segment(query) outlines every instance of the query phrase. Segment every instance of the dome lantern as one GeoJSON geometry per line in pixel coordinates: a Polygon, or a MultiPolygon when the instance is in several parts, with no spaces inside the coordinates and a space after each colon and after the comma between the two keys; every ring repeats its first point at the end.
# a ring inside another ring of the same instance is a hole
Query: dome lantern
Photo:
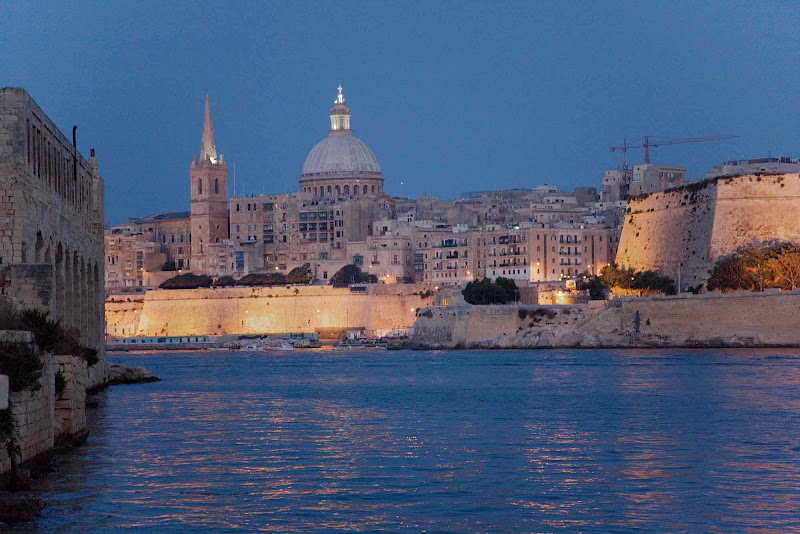
{"type": "Polygon", "coordinates": [[[350,123],[349,108],[347,108],[342,92],[342,86],[338,85],[338,95],[330,112],[331,124],[331,131],[344,130],[350,130],[350,123]]]}

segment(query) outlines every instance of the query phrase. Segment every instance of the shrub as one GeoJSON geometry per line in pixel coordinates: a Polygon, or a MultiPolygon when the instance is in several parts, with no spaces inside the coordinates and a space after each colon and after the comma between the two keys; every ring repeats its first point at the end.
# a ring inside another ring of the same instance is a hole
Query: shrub
{"type": "Polygon", "coordinates": [[[354,264],[350,264],[344,266],[331,277],[331,284],[335,287],[346,287],[350,284],[355,283],[377,283],[377,276],[362,272],[358,266],[354,264]]]}
{"type": "Polygon", "coordinates": [[[14,392],[26,390],[36,391],[40,388],[39,379],[42,375],[43,361],[37,348],[29,343],[11,342],[7,343],[0,343],[0,373],[9,376],[9,391],[14,392]]]}
{"type": "Polygon", "coordinates": [[[621,268],[616,264],[612,264],[603,268],[600,275],[600,281],[608,287],[618,287],[624,289],[659,291],[668,295],[672,295],[677,292],[674,281],[670,278],[656,271],[640,271],[630,268],[621,268]]]}
{"type": "Polygon", "coordinates": [[[286,277],[281,273],[252,273],[243,277],[236,282],[236,285],[243,286],[265,286],[284,285],[286,282],[286,277]]]}
{"type": "Polygon", "coordinates": [[[462,293],[466,302],[474,305],[505,304],[516,299],[518,295],[518,289],[515,282],[511,279],[500,277],[493,283],[488,277],[484,277],[482,280],[469,282],[466,286],[462,293]]]}
{"type": "Polygon", "coordinates": [[[312,279],[311,272],[310,263],[306,263],[301,266],[296,267],[289,272],[286,276],[286,283],[291,284],[303,284],[307,283],[312,279]]]}
{"type": "Polygon", "coordinates": [[[213,287],[230,287],[236,285],[236,283],[232,276],[227,275],[219,278],[213,282],[213,287]]]}
{"type": "Polygon", "coordinates": [[[190,273],[185,273],[169,279],[162,283],[159,287],[163,289],[195,289],[203,287],[206,288],[211,286],[213,282],[212,278],[210,276],[202,275],[197,275],[190,273]]]}

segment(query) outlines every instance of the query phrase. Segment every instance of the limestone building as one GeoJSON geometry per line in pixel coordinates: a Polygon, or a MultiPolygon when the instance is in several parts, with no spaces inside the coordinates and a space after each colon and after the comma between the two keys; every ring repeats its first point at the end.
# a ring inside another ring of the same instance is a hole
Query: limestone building
{"type": "Polygon", "coordinates": [[[80,331],[81,342],[102,350],[104,326],[104,272],[103,229],[104,187],[93,148],[88,161],[76,150],[74,126],[72,142],[64,135],[23,88],[0,88],[0,274],[2,295],[18,305],[47,311],[67,328],[80,331]]]}

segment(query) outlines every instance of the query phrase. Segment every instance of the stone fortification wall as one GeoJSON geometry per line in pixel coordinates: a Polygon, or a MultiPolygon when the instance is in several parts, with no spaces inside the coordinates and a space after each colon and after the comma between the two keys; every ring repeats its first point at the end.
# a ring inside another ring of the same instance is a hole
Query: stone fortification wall
{"type": "MultiPolygon", "coordinates": [[[[55,437],[54,429],[55,413],[55,392],[54,388],[56,367],[53,357],[49,355],[44,356],[44,370],[39,381],[39,389],[33,392],[28,390],[10,393],[8,401],[14,418],[20,453],[18,461],[25,462],[53,448],[55,437]]],[[[0,472],[6,473],[11,467],[10,459],[5,447],[0,447],[0,472]]]]}
{"type": "MultiPolygon", "coordinates": [[[[90,383],[86,361],[76,356],[57,356],[43,354],[43,372],[38,382],[39,386],[35,391],[28,390],[8,393],[7,386],[7,376],[3,393],[7,395],[7,405],[11,408],[17,442],[19,449],[18,462],[25,462],[51,450],[57,440],[79,439],[85,436],[87,427],[85,410],[86,390],[90,383]],[[60,371],[65,381],[65,386],[60,395],[56,395],[56,375],[60,371]]],[[[33,337],[30,332],[16,331],[0,331],[0,342],[33,342],[33,337]]],[[[12,467],[6,447],[0,447],[0,473],[5,473],[12,467]]]]}
{"type": "MultiPolygon", "coordinates": [[[[432,304],[432,297],[421,298],[418,294],[385,294],[355,293],[346,288],[334,288],[330,286],[300,286],[273,288],[233,288],[148,291],[138,313],[138,303],[116,303],[106,308],[108,325],[121,331],[122,324],[133,325],[139,315],[134,335],[147,336],[177,336],[288,333],[361,327],[377,332],[408,328],[414,323],[416,309],[432,304]]],[[[382,288],[377,293],[387,291],[382,288]]]]}
{"type": "Polygon", "coordinates": [[[800,242],[800,174],[753,175],[721,178],[649,195],[643,198],[634,197],[629,200],[616,260],[618,264],[639,269],[658,269],[677,280],[679,268],[684,288],[704,283],[714,262],[720,257],[732,253],[742,246],[778,240],[783,241],[800,242]]]}
{"type": "Polygon", "coordinates": [[[728,294],[712,293],[701,295],[683,294],[671,297],[624,298],[607,305],[601,302],[570,306],[519,307],[515,306],[473,306],[428,308],[420,310],[411,334],[410,346],[419,348],[638,347],[733,346],[800,346],[800,292],[776,291],[760,293],[741,292],[728,294]]]}
{"type": "Polygon", "coordinates": [[[106,334],[110,336],[119,337],[130,337],[136,335],[144,306],[144,295],[109,295],[106,300],[105,306],[106,326],[106,334]]]}

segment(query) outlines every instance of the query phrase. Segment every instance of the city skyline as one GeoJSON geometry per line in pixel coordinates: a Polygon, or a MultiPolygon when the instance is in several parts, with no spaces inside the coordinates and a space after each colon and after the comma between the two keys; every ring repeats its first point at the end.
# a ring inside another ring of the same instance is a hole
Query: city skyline
{"type": "MultiPolygon", "coordinates": [[[[660,139],[736,133],[740,139],[659,149],[652,154],[655,163],[685,166],[689,177],[697,178],[727,159],[797,154],[798,128],[784,117],[798,116],[798,96],[784,89],[792,86],[799,55],[789,32],[779,31],[798,17],[789,4],[774,3],[764,6],[665,5],[553,6],[543,11],[521,4],[464,6],[411,4],[406,7],[332,4],[255,5],[238,9],[148,5],[137,11],[118,2],[83,11],[8,3],[12,25],[1,41],[6,68],[1,84],[26,87],[39,104],[49,110],[62,132],[78,123],[78,149],[97,148],[100,171],[107,181],[107,220],[113,223],[155,212],[181,209],[188,201],[188,166],[199,148],[205,90],[210,91],[218,148],[237,175],[237,194],[294,192],[306,153],[328,132],[327,115],[340,83],[346,91],[356,134],[374,150],[385,176],[387,193],[415,197],[425,193],[449,199],[465,191],[534,186],[545,182],[568,190],[580,185],[599,185],[604,170],[619,165],[621,156],[607,149],[646,134],[660,139]],[[50,50],[57,44],[63,53],[55,58],[50,50]]],[[[635,150],[628,159],[639,163],[644,155],[635,150]]]]}

